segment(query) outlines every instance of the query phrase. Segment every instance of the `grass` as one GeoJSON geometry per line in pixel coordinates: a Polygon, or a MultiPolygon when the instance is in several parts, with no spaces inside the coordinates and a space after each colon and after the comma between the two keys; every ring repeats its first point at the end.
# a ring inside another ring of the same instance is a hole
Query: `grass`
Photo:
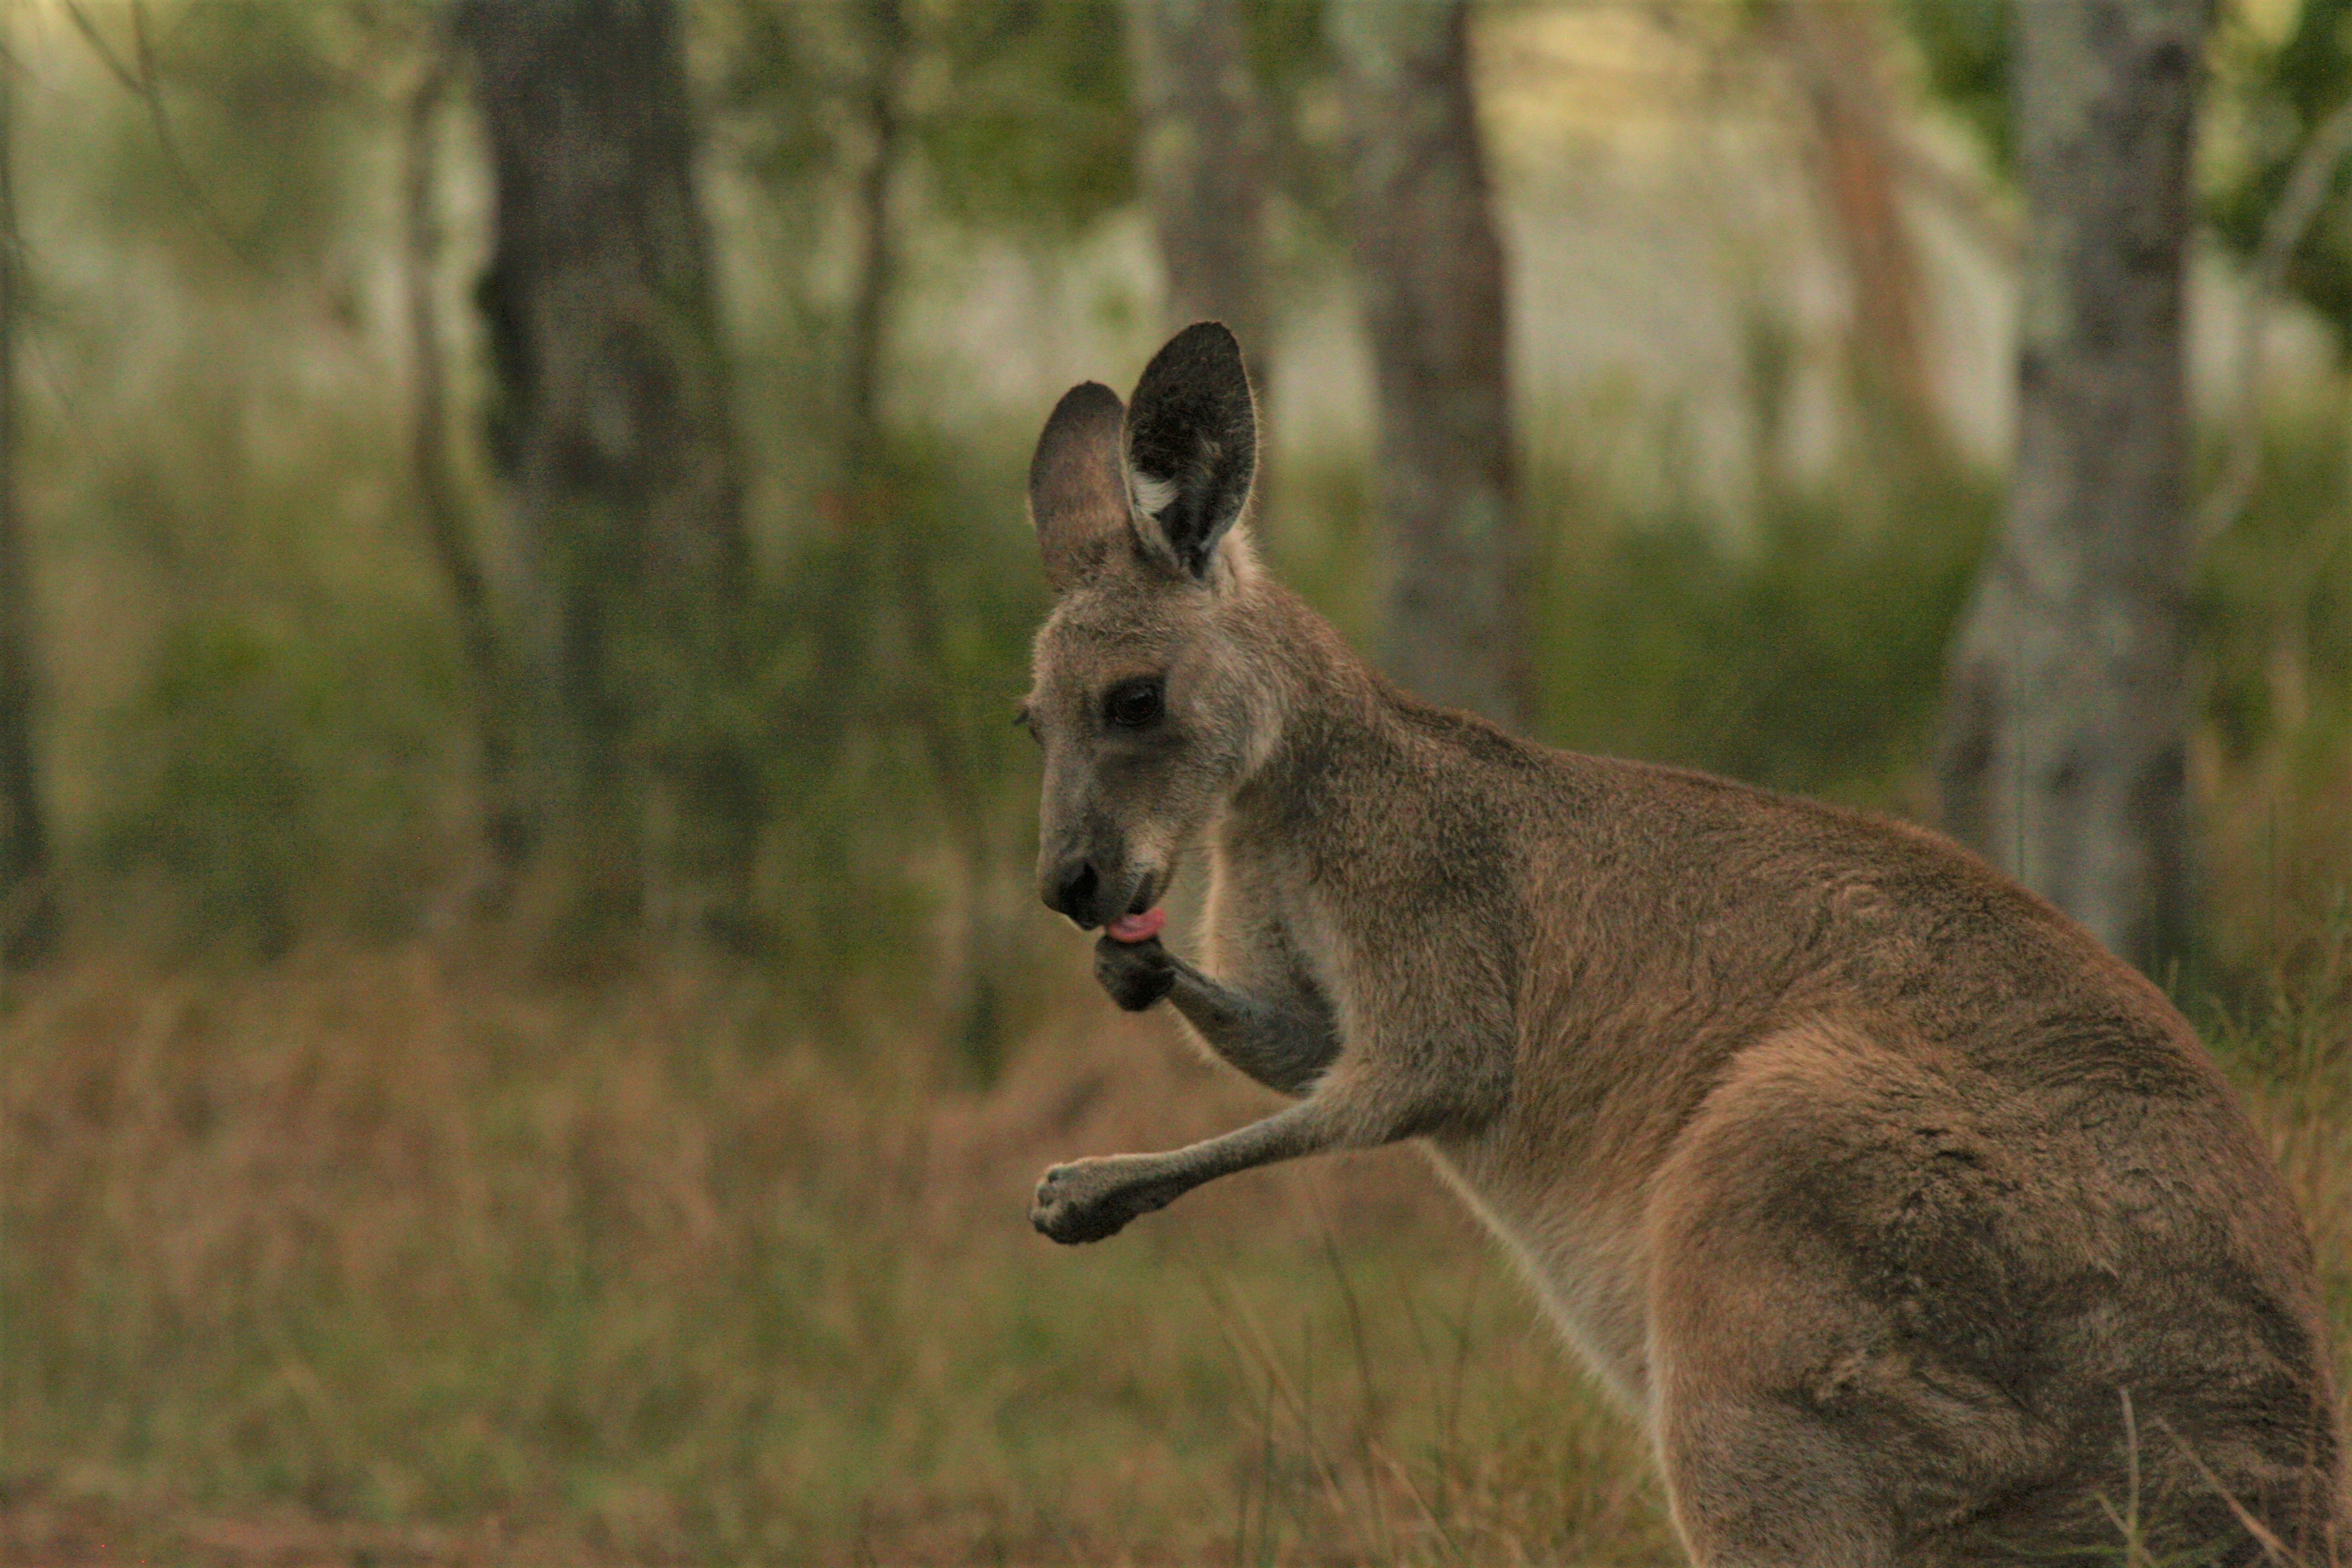
{"type": "MultiPolygon", "coordinates": [[[[1307,1163],[1222,1182],[1100,1247],[1053,1248],[1023,1222],[1028,1184],[1054,1158],[1175,1142],[1251,1115],[1255,1092],[1192,1058],[1164,1017],[1126,1018],[1075,987],[1046,997],[1044,1023],[995,1089],[965,1093],[917,1032],[855,1060],[780,1035],[765,989],[727,971],[667,970],[595,993],[542,987],[494,954],[414,944],[388,951],[315,946],[271,965],[205,970],[87,958],[19,986],[0,1030],[0,1559],[14,1563],[1009,1563],[1287,1564],[1678,1562],[1643,1443],[1572,1365],[1502,1261],[1409,1150],[1307,1163]]],[[[2212,1026],[2315,1229],[2338,1324],[2352,1324],[2352,1013],[2340,995],[2352,952],[2342,937],[2304,993],[2212,1026]]],[[[1076,985],[1083,954],[1058,936],[1039,964],[1076,985]]]]}
{"type": "Polygon", "coordinates": [[[1073,995],[992,1093],[938,1093],[919,1052],[845,1063],[767,1032],[763,997],[717,973],[667,973],[604,995],[541,992],[485,960],[413,947],[393,952],[313,949],[265,969],[207,973],[83,962],[22,991],[0,1032],[1,1338],[0,1555],[13,1563],[135,1560],[72,1554],[101,1541],[166,1562],[693,1562],[1450,1563],[1674,1560],[1638,1441],[1570,1367],[1502,1265],[1410,1152],[1302,1165],[1223,1184],[1105,1247],[1066,1252],[1028,1232],[1026,1189],[1050,1159],[1199,1134],[1250,1113],[1251,1094],[1189,1057],[1164,1019],[1129,1020],[1073,995]]]}

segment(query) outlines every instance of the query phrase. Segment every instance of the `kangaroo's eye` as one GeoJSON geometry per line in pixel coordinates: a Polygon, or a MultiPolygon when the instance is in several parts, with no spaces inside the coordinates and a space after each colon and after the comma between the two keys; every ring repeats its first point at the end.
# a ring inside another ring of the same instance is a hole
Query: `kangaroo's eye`
{"type": "Polygon", "coordinates": [[[1155,679],[1129,681],[1112,689],[1104,700],[1105,720],[1115,728],[1139,729],[1150,726],[1160,717],[1162,710],[1162,689],[1160,681],[1155,679]]]}

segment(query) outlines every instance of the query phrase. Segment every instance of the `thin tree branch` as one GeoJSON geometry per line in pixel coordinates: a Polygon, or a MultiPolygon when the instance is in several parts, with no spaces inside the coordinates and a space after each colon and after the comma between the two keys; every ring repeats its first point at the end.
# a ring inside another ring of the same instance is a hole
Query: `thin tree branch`
{"type": "Polygon", "coordinates": [[[2266,218],[2244,300],[2237,349],[2237,399],[2223,477],[2200,510],[2191,538],[2194,545],[2207,544],[2235,525],[2250,501],[2261,472],[2260,384],[2263,369],[2263,313],[2280,293],[2295,253],[2332,193],[2337,171],[2352,147],[2352,100],[2347,100],[2316,128],[2302,148],[2280,197],[2266,218]]]}
{"type": "Polygon", "coordinates": [[[16,329],[21,307],[21,275],[14,177],[14,81],[0,73],[0,955],[12,963],[36,957],[48,949],[55,936],[57,908],[49,875],[48,841],[32,732],[36,679],[28,545],[23,526],[16,467],[18,426],[15,375],[16,329]]]}
{"type": "Polygon", "coordinates": [[[181,151],[161,93],[161,73],[151,42],[145,0],[133,0],[131,6],[135,67],[119,59],[78,0],[59,0],[72,25],[119,84],[142,101],[169,170],[195,208],[205,228],[244,267],[257,273],[267,271],[235,236],[205,193],[181,151]]]}
{"type": "Polygon", "coordinates": [[[856,201],[862,228],[858,286],[853,302],[849,333],[846,400],[849,421],[849,461],[855,482],[866,482],[878,461],[881,421],[881,365],[887,336],[887,303],[895,287],[898,258],[890,230],[890,204],[904,128],[900,105],[908,49],[908,26],[898,0],[869,0],[863,16],[869,57],[863,94],[871,145],[869,160],[860,177],[856,201]]]}

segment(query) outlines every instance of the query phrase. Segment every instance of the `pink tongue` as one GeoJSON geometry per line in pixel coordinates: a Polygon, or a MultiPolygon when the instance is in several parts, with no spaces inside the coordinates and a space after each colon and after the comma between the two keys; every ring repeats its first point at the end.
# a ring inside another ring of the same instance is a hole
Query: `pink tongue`
{"type": "Polygon", "coordinates": [[[1156,907],[1138,915],[1121,915],[1107,922],[1105,929],[1107,934],[1114,940],[1126,943],[1141,942],[1158,935],[1166,924],[1166,910],[1156,907]]]}

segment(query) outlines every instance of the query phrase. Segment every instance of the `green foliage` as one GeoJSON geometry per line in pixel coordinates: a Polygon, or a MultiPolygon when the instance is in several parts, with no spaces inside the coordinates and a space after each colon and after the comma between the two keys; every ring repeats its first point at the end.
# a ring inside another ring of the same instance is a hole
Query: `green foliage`
{"type": "Polygon", "coordinates": [[[727,64],[717,83],[717,104],[749,167],[788,202],[799,203],[859,174],[872,155],[873,100],[887,79],[898,88],[891,106],[919,148],[939,214],[955,222],[1049,239],[1066,237],[1125,205],[1133,195],[1131,118],[1121,16],[1115,0],[1008,0],[986,5],[875,0],[730,0],[714,10],[711,26],[729,44],[727,64]],[[896,61],[887,16],[897,13],[896,61]]]}
{"type": "MultiPolygon", "coordinates": [[[[772,880],[782,942],[778,962],[807,1004],[848,1034],[857,1032],[846,1011],[866,975],[918,966],[932,956],[922,856],[909,854],[912,842],[932,843],[967,862],[961,874],[1026,883],[1029,744],[1008,721],[1026,681],[1026,642],[1045,606],[1024,512],[1021,450],[1010,439],[975,450],[910,439],[894,444],[863,489],[828,498],[831,527],[802,546],[782,574],[764,623],[772,629],[764,689],[772,694],[770,798],[776,803],[779,865],[772,880]]],[[[1004,964],[1002,934],[983,928],[950,963],[1004,964]]],[[[991,924],[985,888],[977,910],[966,886],[956,919],[991,924]]],[[[971,1042],[984,1055],[1002,1049],[993,1038],[971,1042]]]]}
{"type": "Polygon", "coordinates": [[[781,195],[807,195],[857,150],[859,98],[872,77],[857,25],[859,9],[846,2],[793,5],[778,0],[705,0],[697,19],[723,62],[709,86],[710,101],[721,133],[739,163],[781,195]]]}
{"type": "Polygon", "coordinates": [[[1324,22],[1325,6],[1333,0],[1244,0],[1243,10],[1251,69],[1266,119],[1275,153],[1271,176],[1276,190],[1304,223],[1303,238],[1325,247],[1344,247],[1350,232],[1346,213],[1349,184],[1333,60],[1324,22]]]}
{"type": "MultiPolygon", "coordinates": [[[[1677,438],[1670,418],[1652,412],[1592,409],[1537,422],[1545,438],[1529,451],[1525,501],[1546,561],[1529,608],[1538,641],[1540,734],[1563,746],[1703,768],[1771,787],[1883,806],[1906,801],[1938,715],[1946,647],[1998,511],[1999,489],[1990,477],[1922,465],[1892,501],[1870,494],[1847,473],[1815,489],[1766,496],[1746,530],[1704,499],[1677,492],[1677,438]],[[1647,486],[1612,472],[1609,454],[1625,447],[1654,458],[1661,474],[1647,486]]],[[[1377,544],[1366,526],[1368,475],[1358,466],[1324,460],[1286,468],[1282,526],[1274,538],[1275,566],[1360,647],[1369,647],[1376,615],[1377,544]]]]}
{"type": "Polygon", "coordinates": [[[2340,438],[2343,400],[2340,395],[2319,410],[2267,432],[2257,491],[2240,521],[2200,552],[2192,605],[2192,633],[2206,671],[2205,720],[2228,759],[2242,763],[2283,741],[2307,751],[2352,742],[2352,530],[2344,523],[2344,498],[2352,483],[2352,465],[2340,438]]]}
{"type": "Polygon", "coordinates": [[[199,937],[239,936],[265,953],[282,951],[319,920],[393,932],[409,928],[435,865],[418,851],[432,838],[431,783],[440,765],[451,680],[447,650],[437,631],[388,616],[352,616],[297,630],[226,613],[197,611],[163,636],[137,698],[113,716],[111,788],[96,839],[100,863],[117,875],[152,869],[199,937]]]}
{"type": "Polygon", "coordinates": [[[1948,637],[1969,591],[1993,509],[1990,487],[1950,481],[1917,489],[1895,519],[1875,522],[1819,498],[1769,506],[1747,546],[1727,541],[1721,528],[1686,514],[1572,532],[1562,537],[1544,621],[1547,731],[1577,746],[1691,765],[1788,791],[1886,805],[1920,761],[1938,712],[1948,637]]]}
{"type": "Polygon", "coordinates": [[[281,949],[293,934],[292,887],[322,848],[303,809],[308,793],[293,742],[311,705],[283,667],[285,655],[247,626],[196,621],[164,639],[147,693],[124,727],[136,730],[135,751],[153,760],[150,776],[133,783],[102,841],[107,858],[119,862],[152,858],[177,887],[185,888],[206,923],[251,926],[266,948],[281,949]]]}
{"type": "MultiPolygon", "coordinates": [[[[1866,441],[1836,470],[1808,482],[1764,476],[1747,517],[1727,516],[1721,499],[1694,489],[1688,443],[1673,411],[1605,395],[1535,421],[1543,437],[1528,449],[1523,504],[1534,522],[1544,562],[1530,610],[1538,639],[1541,732],[1559,744],[1715,771],[1770,787],[1885,806],[1907,798],[1939,710],[1945,648],[1996,515],[1999,492],[1991,479],[1921,454],[1899,468],[1866,441]]],[[[1757,378],[1756,426],[1768,434],[1776,427],[1774,376],[1757,378]]]]}
{"type": "Polygon", "coordinates": [[[958,221],[1051,241],[1082,230],[1133,199],[1135,124],[1128,96],[1128,61],[1118,0],[1018,0],[994,5],[945,5],[925,18],[924,41],[946,86],[919,114],[915,126],[945,214],[958,221]]]}
{"type": "MultiPolygon", "coordinates": [[[[2231,36],[2245,141],[2225,185],[2209,195],[2207,211],[2218,235],[2241,254],[2253,254],[2305,142],[2328,115],[2352,97],[2352,0],[2303,0],[2293,30],[2273,48],[2266,48],[2240,27],[2231,36]]],[[[2334,171],[2328,201],[2289,263],[2286,287],[2332,322],[2344,344],[2352,344],[2352,160],[2334,171]]]]}
{"type": "MultiPolygon", "coordinates": [[[[2272,39],[2253,24],[2252,5],[2219,6],[2203,112],[2207,125],[2226,127],[2228,145],[2203,160],[2203,213],[2218,238],[2242,257],[2252,257],[2305,144],[2327,116],[2352,98],[2352,0],[2297,0],[2287,32],[2272,39]]],[[[2007,94],[2011,49],[2009,0],[1897,0],[1896,9],[1925,65],[1927,88],[1975,130],[1998,167],[2010,171],[2015,152],[2007,94]]],[[[2352,349],[2352,160],[2344,160],[2332,174],[2329,197],[2289,262],[2284,285],[2336,327],[2341,344],[2352,349]]]]}
{"type": "Polygon", "coordinates": [[[2008,96],[2010,55],[2009,17],[2011,0],[1896,0],[1895,10],[1919,51],[1930,92],[1946,102],[1977,132],[2000,166],[2008,168],[2013,155],[2013,134],[2008,96]]]}
{"type": "Polygon", "coordinates": [[[1243,0],[1242,10],[1251,71],[1261,95],[1274,103],[1294,103],[1328,83],[1334,64],[1325,28],[1325,8],[1329,0],[1243,0]]]}
{"type": "Polygon", "coordinates": [[[2352,1001],[2345,915],[2352,890],[2352,836],[2344,831],[2352,805],[2352,526],[2344,500],[2352,471],[2341,437],[2348,394],[2341,386],[2266,429],[2260,479],[2245,514],[2200,551],[2189,608],[2206,767],[2200,789],[2205,917],[2202,979],[2242,1008],[2266,1003],[2284,985],[2316,985],[2340,1014],[2352,1001]]]}
{"type": "Polygon", "coordinates": [[[335,241],[349,195],[348,161],[355,112],[364,107],[346,72],[358,40],[350,12],[332,5],[253,5],[245,0],[192,0],[170,8],[146,5],[105,16],[115,25],[89,36],[134,113],[108,115],[111,191],[105,216],[124,235],[152,237],[205,269],[264,274],[311,267],[335,241]]]}

